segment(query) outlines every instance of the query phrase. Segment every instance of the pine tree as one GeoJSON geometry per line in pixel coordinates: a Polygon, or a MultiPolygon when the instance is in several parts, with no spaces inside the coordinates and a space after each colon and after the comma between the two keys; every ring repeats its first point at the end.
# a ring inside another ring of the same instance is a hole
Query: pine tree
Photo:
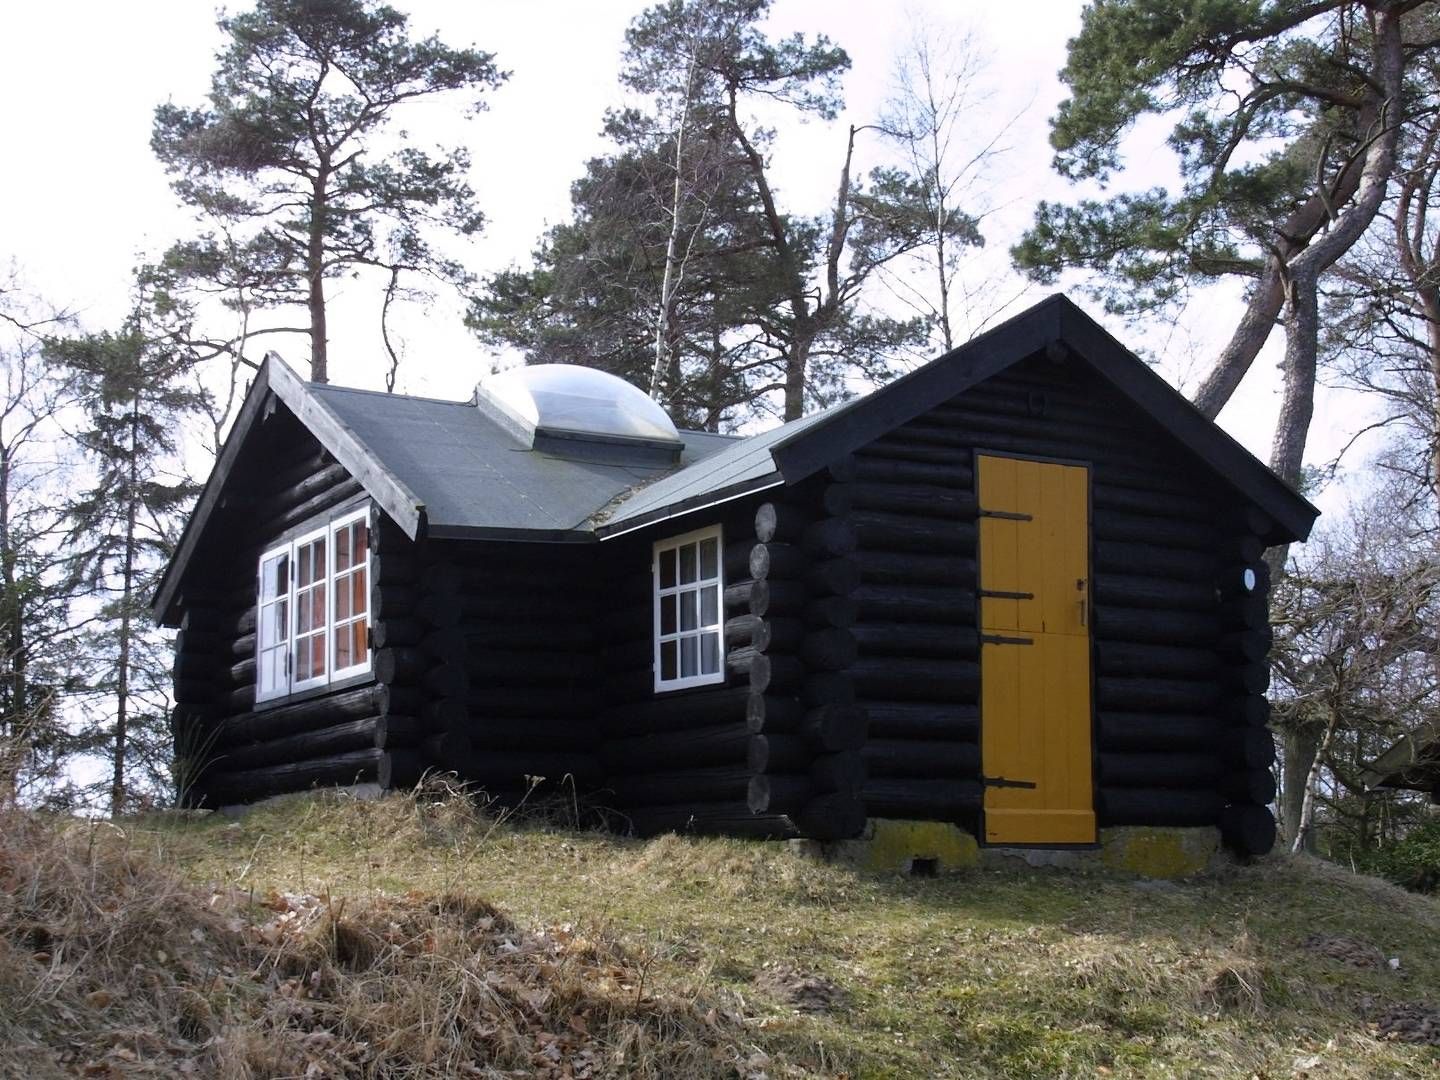
{"type": "Polygon", "coordinates": [[[345,273],[371,272],[391,298],[403,277],[464,285],[470,275],[432,243],[437,232],[473,236],[484,223],[468,182],[469,154],[461,147],[434,152],[385,138],[390,121],[409,104],[456,93],[468,99],[473,111],[483,107],[481,95],[504,81],[489,52],[448,47],[436,37],[412,40],[406,15],[374,0],[259,0],[253,11],[219,19],[228,40],[212,79],[208,106],[193,109],[167,103],[156,110],[152,148],[173,175],[176,195],[198,213],[208,232],[173,246],[153,273],[177,287],[217,293],[243,311],[303,306],[308,314],[302,325],[244,329],[239,338],[209,342],[214,349],[234,352],[259,333],[304,333],[309,337],[313,380],[328,382],[326,281],[345,273]]]}
{"type": "Polygon", "coordinates": [[[94,613],[84,636],[86,663],[76,697],[100,732],[111,763],[110,812],[120,814],[142,790],[153,790],[168,771],[168,652],[145,604],[151,587],[172,550],[182,514],[199,490],[184,474],[178,457],[184,423],[202,406],[206,395],[193,382],[194,354],[175,347],[152,311],[142,306],[117,330],[49,341],[46,356],[72,378],[84,424],[74,437],[91,472],[91,484],[76,491],[67,506],[67,541],[72,579],[85,593],[94,613]]]}

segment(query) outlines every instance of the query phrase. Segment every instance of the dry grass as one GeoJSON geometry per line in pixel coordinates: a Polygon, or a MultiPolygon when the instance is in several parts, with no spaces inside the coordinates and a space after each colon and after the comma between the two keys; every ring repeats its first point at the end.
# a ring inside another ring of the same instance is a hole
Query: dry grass
{"type": "MultiPolygon", "coordinates": [[[[156,862],[124,830],[108,824],[47,821],[15,811],[0,811],[0,1074],[7,1076],[403,1077],[562,1076],[731,1077],[759,1072],[765,1057],[745,1045],[745,1030],[724,994],[696,995],[646,981],[652,958],[610,936],[589,934],[567,924],[522,928],[484,900],[464,892],[359,897],[198,888],[156,862]]],[[[464,818],[459,804],[441,814],[464,818]]]]}
{"type": "Polygon", "coordinates": [[[940,879],[882,877],[800,860],[779,845],[670,837],[644,842],[563,827],[552,819],[499,821],[463,797],[392,798],[366,804],[332,796],[261,808],[242,820],[154,818],[115,829],[23,822],[0,836],[0,937],[11,951],[0,963],[0,1073],[24,1059],[28,1077],[45,1077],[42,1054],[68,1050],[61,1074],[118,1059],[123,1071],[232,1076],[354,1076],[544,1075],[960,1077],[1101,1076],[1440,1077],[1440,1049],[1409,1036],[1431,1030],[1440,992],[1440,904],[1325,864],[1279,859],[1182,885],[1154,886],[1099,874],[982,870],[940,879]],[[1360,966],[1315,943],[1342,940],[1387,962],[1360,966]],[[66,945],[42,964],[35,925],[66,945]],[[112,996],[102,1009],[85,999],[98,989],[112,996]],[[162,868],[181,870],[197,892],[162,868]]]}

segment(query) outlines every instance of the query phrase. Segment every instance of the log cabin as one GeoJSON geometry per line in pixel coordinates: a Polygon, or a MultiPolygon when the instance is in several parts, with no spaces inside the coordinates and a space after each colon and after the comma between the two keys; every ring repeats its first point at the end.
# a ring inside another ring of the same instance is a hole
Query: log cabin
{"type": "Polygon", "coordinates": [[[866,396],[746,438],[677,430],[656,403],[622,380],[588,368],[537,365],[489,377],[466,403],[307,384],[274,356],[260,369],[153,599],[159,621],[176,628],[174,683],[176,754],[190,803],[213,807],[326,784],[412,785],[428,770],[448,770],[500,797],[515,797],[538,779],[575,785],[643,835],[671,830],[827,840],[858,835],[870,817],[955,822],[989,846],[1086,847],[1113,825],[1215,826],[1233,851],[1257,855],[1274,844],[1266,547],[1305,539],[1318,512],[1068,300],[1056,296],[866,396]]]}

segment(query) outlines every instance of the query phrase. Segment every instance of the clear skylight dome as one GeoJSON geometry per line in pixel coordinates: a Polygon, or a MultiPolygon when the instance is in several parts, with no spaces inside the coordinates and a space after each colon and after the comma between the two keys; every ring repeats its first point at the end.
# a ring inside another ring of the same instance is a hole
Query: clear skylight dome
{"type": "Polygon", "coordinates": [[[556,434],[565,433],[609,439],[630,439],[679,443],[679,433],[663,409],[637,387],[611,374],[588,367],[554,364],[517,367],[487,378],[478,388],[477,404],[495,406],[530,436],[537,431],[556,434]]]}

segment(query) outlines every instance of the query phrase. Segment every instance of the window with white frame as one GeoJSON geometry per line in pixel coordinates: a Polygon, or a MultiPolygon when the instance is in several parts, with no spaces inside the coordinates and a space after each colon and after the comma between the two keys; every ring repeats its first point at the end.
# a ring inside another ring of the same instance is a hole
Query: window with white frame
{"type": "Polygon", "coordinates": [[[370,671],[368,511],[363,509],[344,516],[264,552],[259,561],[257,600],[257,701],[270,700],[370,671]]]}
{"type": "Polygon", "coordinates": [[[723,572],[721,555],[722,535],[719,525],[655,543],[653,557],[654,605],[654,690],[672,690],[720,682],[725,679],[722,616],[723,572]]]}

